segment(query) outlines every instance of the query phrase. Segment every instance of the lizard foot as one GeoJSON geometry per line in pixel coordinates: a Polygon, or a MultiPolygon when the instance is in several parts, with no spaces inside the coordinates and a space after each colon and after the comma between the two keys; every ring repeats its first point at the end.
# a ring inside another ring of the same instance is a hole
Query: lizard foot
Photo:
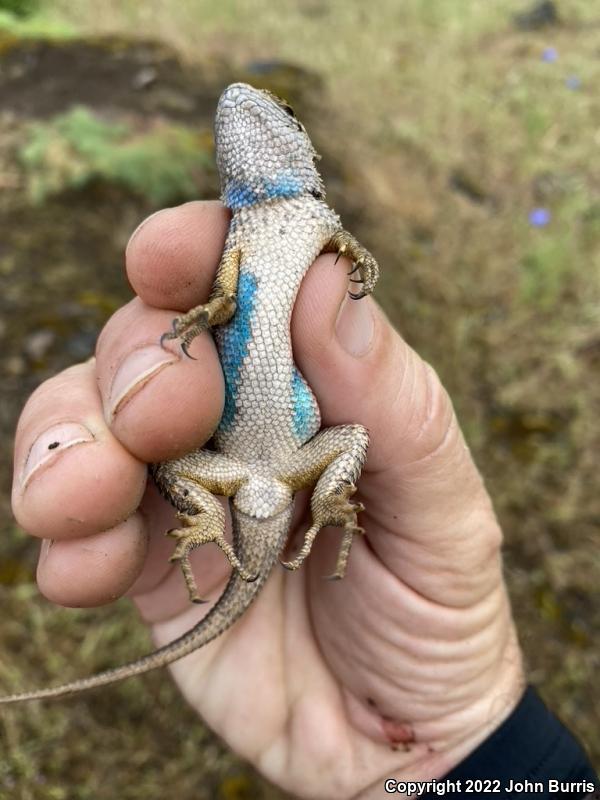
{"type": "Polygon", "coordinates": [[[313,508],[314,519],[313,524],[306,533],[302,547],[296,558],[287,562],[281,562],[284,567],[290,570],[297,570],[302,564],[309,554],[317,534],[323,527],[332,525],[344,528],[344,534],[336,563],[336,568],[333,574],[326,577],[331,580],[341,579],[345,573],[349,553],[354,535],[365,533],[363,529],[357,524],[357,515],[365,509],[362,503],[352,502],[348,499],[356,490],[355,484],[344,484],[340,491],[328,493],[322,496],[313,508]]]}
{"type": "Polygon", "coordinates": [[[236,309],[235,296],[228,294],[214,296],[207,304],[199,305],[188,312],[175,318],[172,323],[172,330],[162,334],[159,345],[163,346],[166,340],[180,339],[181,347],[186,356],[193,358],[189,352],[189,346],[196,337],[214,325],[220,324],[222,320],[230,318],[236,309]]]}
{"type": "Polygon", "coordinates": [[[231,544],[226,540],[221,531],[207,530],[200,515],[194,516],[178,512],[177,517],[183,523],[183,527],[167,531],[167,535],[178,540],[173,555],[168,559],[172,562],[180,562],[183,575],[187,586],[191,601],[195,603],[206,602],[199,597],[189,558],[191,551],[202,544],[215,543],[222,550],[232,567],[244,581],[251,582],[255,581],[259,575],[250,573],[244,568],[237,556],[231,544]]]}
{"type": "Polygon", "coordinates": [[[358,272],[359,278],[350,278],[351,283],[362,283],[362,289],[358,292],[349,294],[352,299],[359,299],[369,294],[373,291],[379,275],[379,268],[377,262],[367,249],[362,246],[350,233],[344,230],[340,230],[334,234],[325,247],[326,252],[337,252],[336,263],[341,256],[347,256],[354,263],[349,275],[353,275],[358,272]]]}
{"type": "Polygon", "coordinates": [[[172,325],[172,330],[163,334],[160,339],[161,347],[166,340],[180,339],[183,352],[190,358],[189,347],[194,338],[211,327],[224,324],[230,320],[236,310],[236,296],[241,258],[241,252],[239,248],[233,248],[224,252],[221,258],[216,277],[208,302],[197,306],[186,313],[174,319],[172,325]]]}

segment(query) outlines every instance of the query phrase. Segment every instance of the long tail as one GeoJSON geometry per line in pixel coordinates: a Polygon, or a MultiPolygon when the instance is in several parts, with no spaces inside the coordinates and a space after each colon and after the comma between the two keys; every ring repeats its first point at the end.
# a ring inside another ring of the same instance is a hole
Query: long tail
{"type": "Polygon", "coordinates": [[[112,683],[165,666],[200,648],[217,637],[232,625],[251,604],[266,581],[285,544],[291,517],[291,507],[269,520],[256,520],[233,510],[234,547],[240,559],[247,569],[258,574],[258,578],[250,584],[233,573],[221,596],[206,616],[195,626],[176,640],[135,661],[92,676],[54,687],[0,697],[0,705],[35,700],[61,697],[112,683]]]}

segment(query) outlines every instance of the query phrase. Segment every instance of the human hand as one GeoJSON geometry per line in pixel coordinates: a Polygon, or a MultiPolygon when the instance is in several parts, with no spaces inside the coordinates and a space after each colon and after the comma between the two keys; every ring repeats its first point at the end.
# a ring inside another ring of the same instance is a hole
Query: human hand
{"type": "MultiPolygon", "coordinates": [[[[501,534],[487,494],[462,437],[449,400],[433,370],[405,344],[372,300],[347,301],[347,276],[333,256],[321,256],[305,278],[294,311],[292,325],[295,359],[319,399],[324,426],[359,422],[370,430],[371,443],[357,498],[367,506],[360,520],[368,535],[353,543],[346,578],[334,583],[321,580],[334,565],[339,535],[322,531],[306,564],[296,574],[277,568],[253,606],[222,637],[172,666],[173,675],[185,697],[217,733],[275,783],[303,798],[382,798],[385,777],[407,780],[440,778],[480,743],[513,710],[524,688],[521,659],[501,571],[501,534]]],[[[178,567],[168,562],[173,546],[163,533],[175,525],[171,508],[146,481],[145,462],[172,458],[205,442],[218,422],[223,404],[223,379],[211,337],[202,335],[192,344],[193,361],[156,344],[176,314],[207,298],[224,240],[229,217],[219,203],[190,203],[152,216],[136,232],[127,248],[127,274],[138,296],[110,319],[100,337],[95,360],[71,368],[39,387],[25,406],[17,431],[13,506],[20,525],[43,540],[38,572],[39,588],[51,601],[72,606],[95,606],[129,593],[152,628],[156,644],[163,645],[190,629],[207,611],[191,604],[178,567]]],[[[200,592],[216,599],[230,570],[218,549],[203,547],[191,555],[200,592]]],[[[306,497],[300,497],[291,539],[299,542],[309,523],[306,497]]]]}

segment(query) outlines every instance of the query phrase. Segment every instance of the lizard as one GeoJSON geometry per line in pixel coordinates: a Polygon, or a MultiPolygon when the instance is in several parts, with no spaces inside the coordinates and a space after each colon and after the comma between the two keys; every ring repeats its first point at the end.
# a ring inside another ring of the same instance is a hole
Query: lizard
{"type": "Polygon", "coordinates": [[[288,103],[266,90],[235,82],[226,88],[219,99],[215,117],[215,149],[224,205],[231,211],[231,220],[223,251],[208,301],[175,318],[160,343],[176,339],[187,357],[192,339],[209,329],[213,333],[225,379],[224,411],[210,445],[169,461],[149,465],[149,472],[161,493],[174,507],[181,526],[167,532],[177,540],[171,560],[180,564],[191,602],[202,603],[189,559],[192,549],[210,542],[217,544],[232,566],[226,588],[202,620],[177,639],[130,663],[58,686],[0,697],[0,704],[64,696],[111,683],[170,664],[211,641],[235,623],[254,600],[278,561],[292,571],[301,567],[320,529],[332,525],[344,529],[333,578],[343,578],[354,536],[362,531],[356,518],[364,506],[352,499],[366,456],[369,432],[360,424],[345,424],[321,430],[320,410],[314,394],[293,360],[290,326],[292,310],[303,277],[320,252],[333,252],[351,259],[350,280],[363,285],[349,296],[357,301],[374,290],[379,268],[373,256],[343,227],[337,214],[326,205],[324,184],[315,164],[318,156],[305,129],[288,103]],[[312,520],[297,556],[289,561],[282,560],[289,533],[296,491],[314,486],[310,501],[312,520]],[[218,496],[229,498],[234,543],[225,539],[225,510],[218,496]]]}

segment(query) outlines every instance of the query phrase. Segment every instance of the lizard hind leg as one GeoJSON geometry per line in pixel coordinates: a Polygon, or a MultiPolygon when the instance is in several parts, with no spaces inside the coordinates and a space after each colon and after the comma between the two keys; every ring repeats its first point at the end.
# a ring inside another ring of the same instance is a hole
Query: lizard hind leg
{"type": "Polygon", "coordinates": [[[226,556],[234,571],[245,581],[252,582],[258,577],[245,569],[232,546],[225,538],[225,510],[215,495],[232,496],[247,479],[247,469],[236,460],[211,451],[199,450],[178,459],[151,466],[151,474],[160,491],[177,508],[177,517],[183,526],[166,532],[178,541],[170,560],[179,562],[191,601],[195,603],[204,602],[199,595],[190,561],[190,554],[198,546],[212,542],[217,545],[226,556]]]}
{"type": "Polygon", "coordinates": [[[282,475],[282,480],[288,480],[295,490],[311,484],[318,477],[311,499],[312,524],[305,535],[302,547],[294,559],[281,563],[288,569],[297,570],[309,554],[317,535],[322,528],[331,525],[341,527],[344,531],[334,573],[329,578],[338,579],[344,576],[351,546],[354,536],[363,532],[357,521],[357,516],[364,508],[362,504],[349,500],[356,490],[355,482],[359,476],[365,459],[368,442],[368,432],[360,425],[346,425],[322,431],[295,454],[287,465],[287,475],[282,475]]]}
{"type": "Polygon", "coordinates": [[[197,514],[177,513],[177,518],[183,523],[183,527],[169,530],[166,535],[177,539],[177,544],[173,553],[169,560],[173,562],[179,562],[187,586],[191,601],[195,603],[207,602],[199,596],[190,561],[190,553],[202,544],[214,543],[222,550],[232,567],[244,581],[253,582],[257,576],[249,573],[243,566],[230,543],[224,537],[225,517],[222,505],[209,492],[196,485],[188,496],[192,502],[196,501],[198,509],[197,514]]]}

